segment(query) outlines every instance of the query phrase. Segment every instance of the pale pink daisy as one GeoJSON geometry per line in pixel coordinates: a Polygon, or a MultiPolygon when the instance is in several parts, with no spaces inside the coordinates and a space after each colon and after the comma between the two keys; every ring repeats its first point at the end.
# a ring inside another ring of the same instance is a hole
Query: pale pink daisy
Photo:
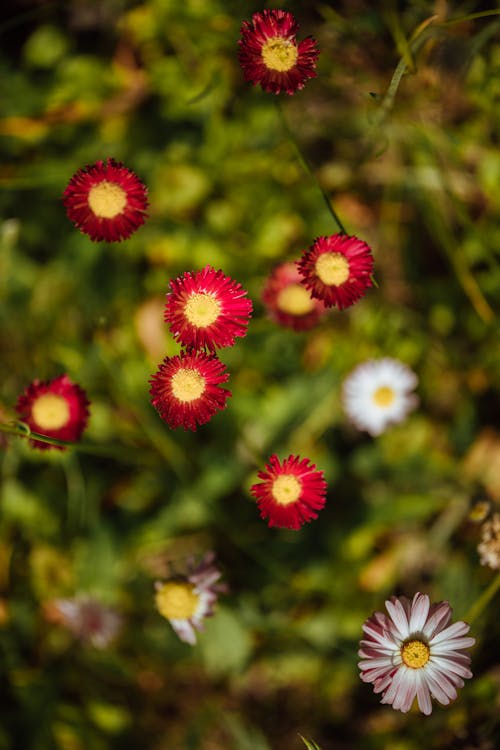
{"type": "Polygon", "coordinates": [[[471,678],[470,657],[462,651],[474,645],[476,639],[466,636],[470,626],[461,620],[449,626],[452,610],[448,602],[444,601],[431,605],[428,595],[416,593],[412,601],[405,597],[393,597],[385,603],[388,614],[376,611],[363,625],[365,639],[361,641],[358,654],[363,660],[358,665],[361,671],[360,677],[365,682],[373,682],[374,693],[382,693],[381,703],[388,704],[404,713],[410,710],[416,697],[421,712],[428,715],[432,712],[431,696],[443,705],[447,705],[457,697],[457,689],[464,686],[463,678],[471,678]]]}

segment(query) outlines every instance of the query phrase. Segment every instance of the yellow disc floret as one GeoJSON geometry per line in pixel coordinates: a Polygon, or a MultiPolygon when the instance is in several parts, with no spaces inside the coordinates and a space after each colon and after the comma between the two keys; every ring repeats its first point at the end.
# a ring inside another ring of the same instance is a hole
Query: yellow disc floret
{"type": "Polygon", "coordinates": [[[349,268],[349,264],[346,258],[340,253],[322,253],[318,258],[315,264],[315,270],[320,280],[327,286],[339,286],[345,282],[349,277],[350,272],[349,268]]]}
{"type": "Polygon", "coordinates": [[[182,620],[188,619],[193,616],[198,607],[199,601],[199,596],[195,591],[193,585],[188,582],[178,581],[171,581],[161,585],[157,590],[155,597],[156,605],[160,613],[167,619],[182,620]]]}
{"type": "Polygon", "coordinates": [[[404,643],[401,648],[401,656],[404,663],[407,667],[414,669],[419,669],[425,666],[429,660],[430,656],[430,649],[428,645],[422,641],[418,640],[411,640],[404,643]]]}
{"type": "Polygon", "coordinates": [[[181,402],[190,402],[196,400],[204,393],[206,385],[206,381],[199,371],[189,368],[181,368],[171,377],[171,386],[173,395],[181,402]]]}
{"type": "Polygon", "coordinates": [[[280,291],[277,297],[277,306],[282,312],[293,315],[300,316],[310,313],[314,308],[314,302],[306,288],[300,284],[293,284],[289,285],[280,291]]]}
{"type": "Polygon", "coordinates": [[[34,402],[32,406],[32,417],[36,424],[43,430],[53,430],[61,428],[68,423],[70,416],[70,410],[68,402],[63,396],[52,393],[46,393],[39,396],[34,402]]]}
{"type": "Polygon", "coordinates": [[[380,407],[384,408],[390,406],[393,402],[395,398],[395,392],[391,387],[387,386],[379,386],[374,392],[372,398],[375,404],[380,407]]]}
{"type": "Polygon", "coordinates": [[[263,44],[261,52],[262,59],[265,65],[268,69],[283,72],[289,71],[296,63],[298,56],[298,50],[295,44],[286,38],[280,37],[274,37],[269,39],[263,44]]]}
{"type": "Polygon", "coordinates": [[[202,328],[209,326],[217,320],[221,310],[221,305],[217,298],[208,293],[192,293],[186,303],[184,310],[187,320],[193,325],[197,327],[202,328]]]}
{"type": "Polygon", "coordinates": [[[91,187],[88,194],[88,203],[90,208],[95,215],[100,218],[112,219],[122,213],[127,203],[127,195],[124,189],[116,183],[104,180],[91,187]]]}
{"type": "Polygon", "coordinates": [[[302,486],[297,477],[292,474],[281,474],[273,482],[271,491],[274,499],[279,505],[286,506],[295,502],[298,500],[301,494],[302,486]]]}

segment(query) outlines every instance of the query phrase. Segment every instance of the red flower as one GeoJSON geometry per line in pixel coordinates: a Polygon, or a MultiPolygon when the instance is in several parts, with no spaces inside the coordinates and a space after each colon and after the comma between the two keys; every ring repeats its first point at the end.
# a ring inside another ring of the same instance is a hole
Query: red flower
{"type": "Polygon", "coordinates": [[[315,465],[310,463],[308,459],[302,459],[298,456],[291,455],[281,463],[276,455],[272,455],[264,470],[257,474],[263,481],[252,486],[250,490],[257,500],[261,517],[269,519],[268,525],[292,529],[299,529],[301,525],[317,517],[316,511],[321,509],[325,506],[327,485],[323,477],[323,472],[316,469],[315,465]]]}
{"type": "Polygon", "coordinates": [[[181,426],[185,429],[196,430],[197,425],[207,423],[216,412],[225,408],[227,398],[231,396],[231,392],[218,386],[228,380],[229,375],[224,370],[224,364],[215,356],[201,352],[185,353],[171,357],[166,357],[150,380],[151,386],[150,392],[152,403],[164,421],[172,428],[181,426]]]}
{"type": "Polygon", "coordinates": [[[351,305],[361,298],[368,287],[372,286],[371,275],[373,271],[373,259],[370,247],[364,242],[355,237],[342,234],[336,234],[330,236],[317,238],[311,246],[297,263],[299,271],[303,278],[302,282],[315,298],[321,299],[327,307],[337,306],[341,310],[351,305]]]}
{"type": "Polygon", "coordinates": [[[165,321],[169,324],[174,338],[180,342],[182,346],[197,350],[206,348],[214,352],[217,347],[233,346],[236,337],[245,336],[252,309],[252,303],[246,296],[246,292],[241,285],[223,274],[222,270],[216,271],[208,265],[204,269],[196,273],[186,272],[183,276],[169,282],[172,291],[166,296],[165,321]]]}
{"type": "Polygon", "coordinates": [[[132,171],[109,157],[106,162],[99,160],[93,165],[88,165],[78,171],[70,180],[63,195],[63,201],[69,218],[80,230],[88,235],[91,240],[113,242],[128,238],[137,228],[143,224],[147,215],[147,188],[132,171]]]}
{"type": "MultiPolygon", "coordinates": [[[[25,392],[19,396],[15,407],[20,419],[28,425],[31,431],[56,439],[71,442],[77,442],[86,426],[89,414],[88,409],[89,403],[85,391],[77,385],[71,382],[67,375],[62,375],[51,381],[43,382],[36,380],[26,388],[25,392]]],[[[66,450],[61,446],[53,445],[36,440],[30,440],[31,445],[40,449],[49,449],[66,450]]]]}
{"type": "Polygon", "coordinates": [[[266,280],[262,294],[262,300],[271,318],[280,325],[299,331],[309,330],[314,327],[325,311],[325,307],[322,301],[313,298],[305,288],[295,262],[283,262],[275,268],[266,280]]]}
{"type": "Polygon", "coordinates": [[[316,41],[310,36],[297,44],[296,36],[299,26],[292,14],[282,10],[264,10],[253,15],[251,22],[243,21],[241,28],[241,37],[239,41],[239,60],[246,80],[255,85],[259,83],[264,91],[278,94],[283,91],[290,95],[303,88],[306,80],[316,76],[315,68],[319,52],[316,41]]]}

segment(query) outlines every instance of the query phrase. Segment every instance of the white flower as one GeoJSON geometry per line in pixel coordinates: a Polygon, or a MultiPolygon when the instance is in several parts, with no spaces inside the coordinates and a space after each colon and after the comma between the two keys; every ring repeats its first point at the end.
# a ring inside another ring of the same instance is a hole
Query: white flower
{"type": "Polygon", "coordinates": [[[469,625],[460,621],[449,626],[452,610],[447,601],[431,605],[427,594],[416,593],[412,601],[404,597],[393,597],[385,603],[389,616],[381,612],[374,613],[362,626],[366,637],[360,644],[359,656],[364,659],[359,664],[361,680],[374,683],[374,693],[382,693],[381,703],[388,704],[404,713],[408,712],[416,696],[421,711],[428,716],[432,712],[431,695],[445,706],[457,697],[456,688],[464,685],[463,679],[472,677],[469,667],[471,658],[461,651],[475,644],[475,638],[463,637],[469,630],[469,625]]]}
{"type": "Polygon", "coordinates": [[[173,577],[165,582],[155,582],[156,591],[155,598],[157,609],[170,623],[181,640],[193,646],[196,642],[196,630],[203,630],[203,620],[207,617],[213,615],[213,608],[218,598],[218,593],[226,591],[227,587],[221,583],[216,583],[221,576],[221,572],[213,563],[215,556],[213,552],[208,552],[196,567],[192,559],[188,560],[188,570],[186,575],[173,577]]]}
{"type": "Polygon", "coordinates": [[[417,406],[418,399],[411,391],[416,387],[418,380],[414,372],[400,361],[390,358],[383,358],[378,360],[370,360],[361,364],[351,372],[343,382],[342,391],[342,399],[345,412],[359,429],[364,430],[374,436],[380,435],[389,425],[403,421],[407,414],[417,406]]]}
{"type": "Polygon", "coordinates": [[[82,641],[90,644],[96,648],[104,649],[115,639],[122,625],[122,618],[112,609],[104,605],[99,601],[88,595],[81,594],[71,599],[56,599],[50,603],[53,619],[63,625],[82,641]]]}

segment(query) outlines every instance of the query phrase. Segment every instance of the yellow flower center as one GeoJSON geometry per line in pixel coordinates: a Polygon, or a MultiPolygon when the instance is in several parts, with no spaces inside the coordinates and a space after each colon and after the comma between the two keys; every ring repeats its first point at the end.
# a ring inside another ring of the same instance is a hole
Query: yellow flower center
{"type": "Polygon", "coordinates": [[[155,597],[156,605],[160,613],[167,619],[182,620],[188,619],[193,616],[197,609],[199,601],[199,597],[191,583],[185,582],[172,581],[164,584],[157,590],[155,597]]]}
{"type": "Polygon", "coordinates": [[[414,669],[420,669],[429,661],[430,655],[430,649],[427,644],[419,640],[412,640],[404,643],[401,649],[401,656],[404,663],[407,667],[414,669]]]}
{"type": "Polygon", "coordinates": [[[349,264],[345,256],[339,253],[322,253],[318,258],[315,265],[316,272],[319,278],[325,285],[332,286],[339,286],[345,282],[349,277],[350,273],[349,264]]]}
{"type": "Polygon", "coordinates": [[[277,297],[277,306],[282,312],[298,316],[305,315],[311,312],[314,308],[314,303],[309,293],[305,287],[298,283],[294,283],[289,285],[280,291],[277,297]]]}
{"type": "Polygon", "coordinates": [[[196,400],[204,393],[206,385],[205,379],[197,370],[188,368],[181,368],[171,377],[171,385],[173,394],[180,402],[190,402],[196,400]]]}
{"type": "Polygon", "coordinates": [[[104,180],[91,187],[88,194],[88,203],[93,213],[100,218],[112,219],[121,213],[127,204],[127,194],[123,188],[116,183],[104,180]]]}
{"type": "Polygon", "coordinates": [[[45,393],[38,397],[34,402],[32,408],[32,416],[37,425],[43,430],[51,430],[58,429],[66,425],[70,417],[70,410],[68,402],[63,396],[52,393],[45,393]]]}
{"type": "Polygon", "coordinates": [[[296,63],[298,56],[298,50],[296,45],[288,39],[281,37],[274,37],[267,40],[262,46],[261,55],[266,68],[280,72],[285,72],[291,69],[296,63]]]}
{"type": "Polygon", "coordinates": [[[372,397],[375,404],[380,407],[387,407],[391,405],[395,399],[395,395],[394,391],[391,387],[387,386],[381,386],[375,390],[372,397]]]}
{"type": "Polygon", "coordinates": [[[295,475],[289,474],[282,474],[275,479],[273,483],[271,492],[275,501],[280,505],[286,506],[297,501],[301,495],[302,485],[295,475]]]}
{"type": "Polygon", "coordinates": [[[220,314],[221,308],[219,300],[211,294],[207,293],[194,293],[189,298],[185,306],[184,310],[186,317],[191,324],[197,327],[202,328],[209,326],[215,322],[220,314]]]}

